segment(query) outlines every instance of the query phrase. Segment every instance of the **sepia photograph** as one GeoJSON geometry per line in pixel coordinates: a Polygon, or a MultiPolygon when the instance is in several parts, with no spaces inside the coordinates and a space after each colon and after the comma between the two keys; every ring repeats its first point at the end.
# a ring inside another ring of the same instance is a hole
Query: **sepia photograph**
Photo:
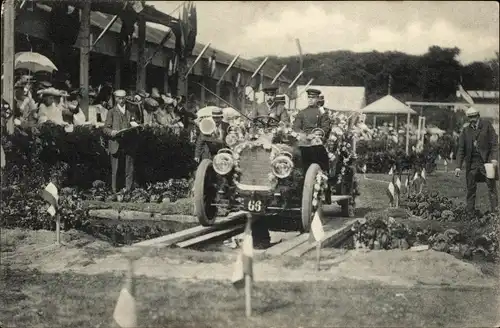
{"type": "Polygon", "coordinates": [[[500,7],[498,1],[151,1],[103,0],[1,0],[1,57],[0,328],[226,328],[477,327],[500,328],[500,209],[499,205],[500,7]]]}

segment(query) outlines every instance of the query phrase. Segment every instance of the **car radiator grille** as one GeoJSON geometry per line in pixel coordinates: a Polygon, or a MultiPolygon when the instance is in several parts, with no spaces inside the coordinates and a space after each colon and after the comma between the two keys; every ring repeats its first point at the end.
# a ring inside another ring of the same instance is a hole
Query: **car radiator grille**
{"type": "Polygon", "coordinates": [[[270,150],[266,150],[261,147],[255,147],[257,148],[243,150],[240,154],[239,164],[241,171],[239,182],[243,184],[252,185],[266,186],[270,187],[272,185],[268,178],[271,169],[270,150]]]}

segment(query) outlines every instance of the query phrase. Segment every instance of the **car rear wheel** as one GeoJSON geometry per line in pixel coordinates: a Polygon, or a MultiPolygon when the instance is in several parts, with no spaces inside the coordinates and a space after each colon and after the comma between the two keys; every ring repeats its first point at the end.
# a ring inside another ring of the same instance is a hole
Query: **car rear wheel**
{"type": "Polygon", "coordinates": [[[212,161],[208,159],[203,159],[199,165],[196,172],[194,186],[194,213],[199,222],[202,226],[212,226],[215,222],[217,211],[217,207],[212,204],[216,196],[215,186],[213,185],[215,172],[213,170],[212,165],[212,161]]]}
{"type": "Polygon", "coordinates": [[[304,182],[302,198],[302,208],[301,212],[302,224],[301,230],[304,232],[309,232],[312,219],[315,212],[320,206],[320,197],[317,197],[318,201],[315,207],[313,204],[314,188],[316,182],[316,178],[321,169],[318,164],[311,164],[308,169],[306,173],[304,182]]]}

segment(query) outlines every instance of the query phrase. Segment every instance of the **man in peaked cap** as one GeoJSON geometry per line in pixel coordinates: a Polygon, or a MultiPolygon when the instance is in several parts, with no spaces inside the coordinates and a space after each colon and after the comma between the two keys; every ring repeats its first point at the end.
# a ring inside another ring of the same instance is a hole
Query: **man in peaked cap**
{"type": "Polygon", "coordinates": [[[106,120],[104,126],[104,131],[110,138],[108,145],[108,150],[111,156],[112,180],[112,189],[115,194],[117,191],[117,175],[119,167],[119,162],[124,159],[125,162],[125,189],[128,191],[132,190],[134,173],[134,155],[136,148],[131,133],[118,137],[118,131],[125,129],[130,128],[137,119],[134,112],[132,112],[127,108],[128,106],[125,102],[126,92],[123,90],[116,90],[113,94],[115,98],[115,106],[109,110],[106,116],[106,120]]]}
{"type": "MultiPolygon", "coordinates": [[[[331,123],[328,114],[321,111],[318,105],[319,96],[321,92],[319,90],[310,88],[306,91],[308,96],[308,107],[300,111],[295,117],[293,126],[293,130],[303,133],[308,134],[315,128],[321,128],[325,133],[326,138],[331,127],[331,123]]],[[[316,149],[309,147],[301,147],[301,152],[304,163],[305,172],[311,163],[318,163],[325,172],[328,172],[329,168],[329,160],[327,154],[322,152],[320,154],[316,149]]]]}
{"type": "Polygon", "coordinates": [[[270,86],[263,89],[264,95],[264,102],[258,105],[253,109],[251,113],[251,117],[253,118],[261,116],[269,116],[273,117],[286,124],[291,123],[288,114],[285,108],[283,103],[276,101],[276,96],[278,88],[274,86],[270,86]]]}
{"type": "Polygon", "coordinates": [[[486,182],[489,191],[489,195],[491,210],[494,211],[498,205],[498,197],[496,183],[499,177],[498,170],[498,136],[491,123],[481,119],[479,113],[476,109],[471,107],[466,112],[469,122],[462,130],[459,139],[457,157],[457,166],[454,173],[458,177],[465,162],[465,168],[467,195],[466,194],[467,210],[472,214],[475,210],[475,202],[476,198],[477,182],[486,182]],[[496,174],[495,180],[486,178],[485,163],[491,163],[495,164],[496,174]]]}
{"type": "Polygon", "coordinates": [[[321,91],[312,88],[307,90],[308,103],[308,107],[302,110],[296,115],[293,126],[294,130],[303,132],[308,133],[316,128],[322,128],[326,133],[330,128],[330,121],[328,117],[325,113],[321,111],[318,105],[320,98],[321,91]]]}

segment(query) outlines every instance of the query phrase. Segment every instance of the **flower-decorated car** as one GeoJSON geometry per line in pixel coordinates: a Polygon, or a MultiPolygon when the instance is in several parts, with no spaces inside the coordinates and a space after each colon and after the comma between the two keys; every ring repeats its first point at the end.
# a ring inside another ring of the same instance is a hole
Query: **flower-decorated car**
{"type": "Polygon", "coordinates": [[[341,137],[329,138],[330,133],[321,129],[315,129],[307,135],[293,131],[273,117],[255,117],[248,126],[236,125],[229,126],[225,141],[227,147],[219,150],[212,158],[201,161],[196,172],[194,189],[195,213],[201,225],[208,226],[214,224],[219,208],[225,208],[230,211],[244,210],[256,215],[282,215],[288,217],[301,217],[301,230],[308,231],[314,214],[324,202],[328,204],[335,200],[340,204],[345,216],[354,216],[354,170],[346,168],[353,163],[352,147],[343,144],[348,141],[341,137]],[[343,159],[346,154],[348,159],[343,159]]]}

